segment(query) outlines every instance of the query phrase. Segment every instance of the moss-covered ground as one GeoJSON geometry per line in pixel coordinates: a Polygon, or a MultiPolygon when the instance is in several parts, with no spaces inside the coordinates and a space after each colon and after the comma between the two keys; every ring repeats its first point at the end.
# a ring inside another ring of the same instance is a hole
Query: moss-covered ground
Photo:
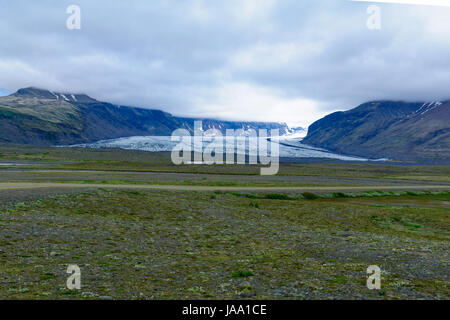
{"type": "Polygon", "coordinates": [[[115,299],[254,299],[450,299],[449,277],[450,197],[446,192],[379,195],[362,194],[357,197],[334,196],[318,198],[287,194],[288,198],[258,194],[203,192],[115,190],[102,189],[18,203],[3,209],[0,216],[0,299],[97,299],[111,297],[115,299]],[[369,265],[378,265],[382,270],[382,290],[367,290],[366,285],[366,270],[369,265]],[[79,264],[82,274],[82,290],[67,290],[66,285],[68,264],[79,264]]]}

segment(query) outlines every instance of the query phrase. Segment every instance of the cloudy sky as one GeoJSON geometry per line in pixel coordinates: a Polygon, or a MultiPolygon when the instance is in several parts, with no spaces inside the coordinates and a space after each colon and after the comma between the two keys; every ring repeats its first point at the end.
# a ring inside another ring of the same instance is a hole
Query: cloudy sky
{"type": "Polygon", "coordinates": [[[366,101],[378,99],[431,100],[450,98],[450,7],[437,7],[378,4],[381,11],[381,30],[369,30],[366,25],[369,15],[366,10],[371,3],[342,0],[210,0],[57,1],[0,0],[0,95],[10,93],[22,87],[32,86],[67,92],[86,93],[100,100],[141,107],[162,109],[177,115],[239,120],[282,121],[294,125],[306,125],[332,111],[348,109],[366,101]],[[66,28],[67,6],[75,4],[81,8],[81,30],[70,30],[66,28]]]}

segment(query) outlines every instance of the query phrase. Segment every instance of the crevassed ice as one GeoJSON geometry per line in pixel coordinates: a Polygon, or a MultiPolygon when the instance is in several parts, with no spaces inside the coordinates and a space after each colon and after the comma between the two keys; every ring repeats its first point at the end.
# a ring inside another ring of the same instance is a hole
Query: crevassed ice
{"type": "MultiPolygon", "coordinates": [[[[169,152],[181,142],[172,142],[170,136],[136,136],[130,137],[99,141],[94,143],[73,145],[71,147],[104,148],[118,148],[132,150],[138,150],[158,152],[169,152]]],[[[298,139],[294,139],[287,137],[279,137],[279,153],[280,157],[300,158],[327,158],[348,161],[369,161],[369,159],[358,157],[343,155],[331,152],[324,149],[312,147],[301,143],[298,139]]],[[[248,146],[248,137],[241,136],[235,138],[241,143],[246,139],[246,154],[251,155],[257,155],[257,148],[248,146]]],[[[203,147],[218,145],[222,144],[222,139],[216,137],[212,139],[204,138],[203,147]]],[[[204,151],[196,147],[197,152],[204,151]]],[[[193,151],[195,146],[191,145],[193,151]]],[[[378,159],[379,161],[388,159],[378,159]]]]}

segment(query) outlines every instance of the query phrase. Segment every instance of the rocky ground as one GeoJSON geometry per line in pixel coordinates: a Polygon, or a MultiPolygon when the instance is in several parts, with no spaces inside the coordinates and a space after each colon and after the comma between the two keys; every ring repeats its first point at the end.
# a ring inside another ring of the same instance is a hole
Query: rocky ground
{"type": "Polygon", "coordinates": [[[2,164],[0,171],[0,299],[304,299],[450,299],[449,279],[450,201],[449,188],[450,166],[426,166],[403,164],[364,164],[309,161],[283,162],[277,176],[261,177],[256,166],[173,166],[169,154],[107,149],[96,150],[0,145],[0,163],[27,164],[17,167],[2,164]],[[382,271],[381,290],[368,290],[366,269],[371,265],[378,265],[382,271]],[[81,269],[81,290],[69,290],[66,285],[68,265],[77,264],[81,269]],[[152,185],[163,187],[168,190],[149,189],[152,185]],[[382,186],[385,192],[373,192],[382,186]]]}
{"type": "Polygon", "coordinates": [[[34,190],[31,198],[16,196],[14,205],[3,203],[0,221],[0,299],[178,299],[183,298],[232,299],[450,299],[449,278],[450,274],[449,243],[449,193],[366,198],[301,199],[289,200],[280,197],[218,192],[111,190],[95,190],[81,190],[71,194],[58,194],[58,190],[34,190]],[[66,286],[68,264],[76,264],[82,269],[82,290],[69,290],[66,286]],[[382,286],[380,290],[368,290],[366,286],[368,265],[378,265],[382,271],[382,286]]]}

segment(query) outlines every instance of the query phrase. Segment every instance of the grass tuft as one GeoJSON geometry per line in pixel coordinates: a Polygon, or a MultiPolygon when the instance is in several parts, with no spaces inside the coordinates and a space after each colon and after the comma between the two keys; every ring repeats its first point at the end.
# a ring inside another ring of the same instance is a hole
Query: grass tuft
{"type": "Polygon", "coordinates": [[[304,192],[303,194],[302,192],[302,197],[303,195],[304,199],[311,200],[319,199],[319,196],[314,193],[308,192],[304,192]]]}
{"type": "Polygon", "coordinates": [[[242,278],[254,276],[254,273],[252,271],[244,270],[238,270],[236,271],[235,271],[231,274],[232,278],[242,278]]]}

